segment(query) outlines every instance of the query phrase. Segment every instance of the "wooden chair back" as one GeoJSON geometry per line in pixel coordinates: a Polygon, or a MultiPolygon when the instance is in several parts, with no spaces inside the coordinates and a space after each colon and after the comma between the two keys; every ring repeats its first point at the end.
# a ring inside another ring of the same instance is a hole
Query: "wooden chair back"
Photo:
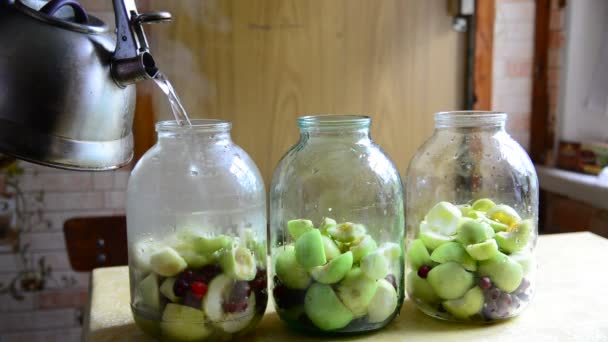
{"type": "Polygon", "coordinates": [[[70,263],[72,268],[76,271],[90,271],[95,268],[112,266],[127,265],[128,261],[126,222],[126,216],[107,216],[105,217],[83,217],[71,218],[64,223],[64,234],[70,263]]]}

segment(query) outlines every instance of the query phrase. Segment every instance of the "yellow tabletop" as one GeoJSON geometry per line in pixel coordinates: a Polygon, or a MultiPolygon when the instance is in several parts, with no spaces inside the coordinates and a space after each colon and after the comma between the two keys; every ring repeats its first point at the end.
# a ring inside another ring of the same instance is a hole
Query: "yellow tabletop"
{"type": "MultiPolygon", "coordinates": [[[[375,333],[354,337],[323,340],[388,342],[397,341],[493,341],[608,341],[608,240],[590,232],[540,236],[536,253],[540,264],[537,282],[537,294],[527,310],[518,317],[505,322],[489,325],[469,325],[440,321],[427,316],[415,309],[412,302],[406,300],[399,316],[384,329],[375,333]]],[[[90,308],[85,325],[84,341],[151,341],[133,323],[129,305],[128,267],[97,268],[92,275],[90,308]]],[[[244,339],[248,341],[318,341],[319,338],[304,336],[290,331],[282,324],[269,301],[269,306],[266,314],[255,331],[244,339]]]]}

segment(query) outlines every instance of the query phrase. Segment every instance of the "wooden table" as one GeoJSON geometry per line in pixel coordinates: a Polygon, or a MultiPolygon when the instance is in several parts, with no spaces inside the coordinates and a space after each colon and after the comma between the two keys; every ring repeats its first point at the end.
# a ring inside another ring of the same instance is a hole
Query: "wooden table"
{"type": "MultiPolygon", "coordinates": [[[[327,340],[351,341],[376,341],[380,342],[429,340],[427,341],[608,341],[608,240],[588,232],[540,236],[537,251],[540,265],[537,286],[537,295],[527,310],[517,318],[501,323],[489,325],[472,325],[444,322],[429,317],[417,310],[410,301],[406,300],[399,317],[383,330],[376,333],[356,337],[327,340]]],[[[129,307],[128,273],[127,266],[95,269],[92,275],[90,308],[84,330],[84,340],[96,342],[107,341],[151,341],[134,325],[129,307]]],[[[281,323],[270,302],[268,310],[255,332],[247,337],[246,341],[315,341],[320,339],[299,335],[290,331],[281,323]]]]}

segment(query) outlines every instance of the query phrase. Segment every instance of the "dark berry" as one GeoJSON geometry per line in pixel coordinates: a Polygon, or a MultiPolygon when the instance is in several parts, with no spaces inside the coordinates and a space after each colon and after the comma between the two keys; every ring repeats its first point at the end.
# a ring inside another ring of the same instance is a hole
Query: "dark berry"
{"type": "Polygon", "coordinates": [[[192,292],[188,291],[184,297],[183,301],[183,305],[184,305],[200,310],[202,306],[202,297],[198,297],[193,294],[192,292]]]}
{"type": "Polygon", "coordinates": [[[179,275],[178,279],[182,279],[189,283],[193,281],[194,279],[194,272],[191,270],[186,270],[179,275]]]}
{"type": "Polygon", "coordinates": [[[200,269],[197,273],[197,280],[207,283],[208,283],[219,274],[223,272],[222,271],[221,269],[218,265],[212,264],[211,265],[207,265],[200,269]]]}
{"type": "Polygon", "coordinates": [[[266,288],[267,286],[267,277],[266,270],[264,269],[258,269],[256,276],[250,283],[251,287],[256,290],[261,290],[266,288]]]}
{"type": "Polygon", "coordinates": [[[507,308],[510,307],[513,301],[512,298],[512,296],[506,293],[502,293],[498,301],[499,306],[507,308]]]}
{"type": "Polygon", "coordinates": [[[273,292],[273,296],[277,307],[284,309],[288,309],[299,305],[303,305],[306,291],[302,290],[296,290],[288,288],[282,284],[279,284],[274,286],[273,292]]]}
{"type": "Polygon", "coordinates": [[[500,296],[502,292],[497,288],[492,288],[489,293],[490,297],[490,299],[496,301],[500,296]]]}
{"type": "Polygon", "coordinates": [[[232,288],[230,295],[230,300],[239,301],[248,298],[252,291],[251,287],[248,282],[244,281],[238,281],[236,282],[235,282],[232,288]]]}
{"type": "Polygon", "coordinates": [[[489,277],[481,277],[479,280],[479,287],[484,290],[489,289],[492,287],[492,283],[489,277]]]}
{"type": "Polygon", "coordinates": [[[173,291],[175,295],[179,297],[183,297],[186,293],[190,287],[190,284],[185,280],[180,278],[176,280],[173,287],[173,291]]]}
{"type": "Polygon", "coordinates": [[[248,304],[245,300],[245,302],[227,302],[223,303],[223,308],[224,312],[229,313],[236,313],[244,311],[247,309],[248,304]]]}
{"type": "Polygon", "coordinates": [[[417,273],[420,278],[427,278],[428,274],[431,269],[432,268],[426,265],[422,265],[418,270],[418,272],[417,273]]]}
{"type": "Polygon", "coordinates": [[[514,293],[519,294],[523,293],[529,288],[530,284],[530,283],[527,279],[523,278],[519,286],[514,292],[514,293]]]}
{"type": "Polygon", "coordinates": [[[397,289],[397,284],[395,276],[392,274],[386,275],[385,280],[392,284],[394,288],[397,289]]]}
{"type": "Polygon", "coordinates": [[[195,297],[200,298],[204,297],[207,292],[208,288],[207,284],[203,282],[199,281],[193,281],[190,287],[192,293],[195,297]]]}

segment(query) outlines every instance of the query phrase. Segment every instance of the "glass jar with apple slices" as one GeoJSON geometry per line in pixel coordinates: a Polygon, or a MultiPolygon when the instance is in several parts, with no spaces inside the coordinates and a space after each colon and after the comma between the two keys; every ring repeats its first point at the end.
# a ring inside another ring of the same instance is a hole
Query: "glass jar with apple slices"
{"type": "Polygon", "coordinates": [[[127,195],[127,212],[131,305],[135,321],[145,332],[163,341],[221,341],[246,333],[259,321],[265,310],[267,302],[266,204],[264,184],[256,166],[246,153],[230,140],[230,123],[217,120],[192,120],[192,125],[179,126],[175,121],[158,122],[156,126],[158,141],[137,163],[129,180],[127,195]]]}
{"type": "Polygon", "coordinates": [[[337,335],[354,334],[380,329],[389,323],[398,313],[403,300],[403,256],[404,224],[402,186],[399,175],[392,162],[369,137],[370,117],[337,114],[299,117],[300,140],[280,161],[274,173],[270,193],[272,282],[271,289],[277,313],[291,328],[305,332],[337,335]]]}
{"type": "Polygon", "coordinates": [[[523,148],[505,132],[506,114],[494,112],[467,112],[439,112],[435,116],[435,133],[417,152],[409,166],[406,182],[407,251],[407,290],[409,296],[423,312],[441,319],[460,321],[493,322],[516,316],[528,306],[533,295],[536,266],[534,253],[537,234],[538,208],[538,180],[532,163],[523,148]]]}

